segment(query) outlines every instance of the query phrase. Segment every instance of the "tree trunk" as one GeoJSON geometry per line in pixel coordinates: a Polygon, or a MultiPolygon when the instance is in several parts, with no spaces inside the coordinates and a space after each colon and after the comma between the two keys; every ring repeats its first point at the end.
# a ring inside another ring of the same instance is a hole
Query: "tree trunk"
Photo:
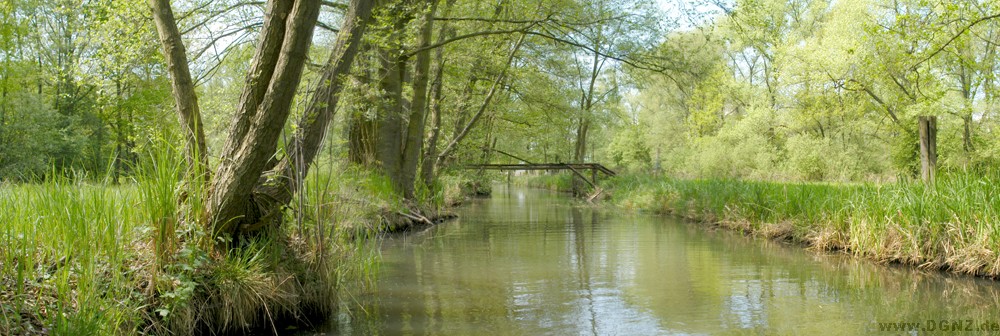
{"type": "Polygon", "coordinates": [[[124,131],[124,122],[122,104],[122,89],[120,79],[115,79],[115,85],[116,89],[115,94],[115,149],[114,160],[112,169],[113,175],[113,182],[117,184],[119,181],[124,166],[123,162],[124,158],[123,149],[125,140],[124,131]]]}
{"type": "Polygon", "coordinates": [[[575,144],[575,150],[573,159],[574,163],[583,163],[585,159],[587,144],[590,122],[589,118],[581,118],[580,123],[577,130],[577,136],[575,144]]]}
{"type": "MultiPolygon", "coordinates": [[[[281,45],[266,92],[262,95],[255,113],[239,113],[236,118],[247,118],[252,120],[237,121],[237,124],[247,123],[249,127],[236,149],[223,151],[233,153],[223,158],[210,187],[206,213],[208,222],[212,225],[214,236],[236,235],[242,225],[256,225],[261,219],[261,210],[251,196],[263,172],[275,152],[277,142],[290,111],[290,107],[298,86],[320,8],[320,0],[297,0],[294,4],[285,23],[285,31],[281,45]]],[[[265,48],[275,43],[263,34],[259,47],[265,48]]],[[[240,131],[234,130],[227,143],[236,145],[235,137],[240,137],[240,131]]],[[[240,106],[240,111],[248,111],[253,106],[240,106]]],[[[256,100],[245,100],[242,104],[251,104],[256,100]]],[[[271,9],[281,8],[279,4],[272,4],[271,9]]]]}
{"type": "Polygon", "coordinates": [[[220,158],[230,158],[234,157],[242,144],[247,141],[246,136],[257,113],[274,75],[286,32],[286,24],[295,2],[296,1],[269,1],[262,29],[259,44],[246,77],[244,87],[239,101],[237,110],[230,124],[227,140],[220,154],[220,158]]]}
{"type": "MultiPolygon", "coordinates": [[[[974,102],[973,83],[973,78],[975,71],[964,64],[959,64],[959,82],[964,106],[961,117],[963,121],[963,131],[962,135],[963,145],[963,150],[968,157],[966,159],[971,159],[971,154],[974,150],[971,138],[971,127],[973,110],[972,106],[974,102]]],[[[964,52],[959,53],[964,54],[964,52]]]]}
{"type": "Polygon", "coordinates": [[[403,134],[403,120],[402,84],[405,68],[405,64],[395,56],[397,53],[387,49],[383,49],[380,57],[382,61],[380,73],[381,78],[379,85],[383,93],[381,99],[381,106],[377,124],[376,157],[381,164],[382,172],[391,180],[396,191],[402,193],[403,189],[401,181],[401,169],[403,134]]]}
{"type": "Polygon", "coordinates": [[[435,168],[435,160],[437,156],[437,144],[439,140],[441,131],[442,95],[444,68],[446,64],[443,55],[443,51],[441,47],[436,52],[436,59],[437,67],[435,71],[435,78],[431,87],[431,106],[430,110],[431,116],[431,127],[427,145],[423,156],[423,160],[421,168],[421,177],[425,186],[429,188],[432,186],[436,175],[435,168]]]}
{"type": "MultiPolygon", "coordinates": [[[[586,154],[590,123],[590,117],[592,114],[593,108],[596,103],[595,98],[595,91],[596,83],[604,64],[601,60],[599,49],[600,44],[594,45],[590,76],[586,91],[582,93],[581,102],[582,110],[580,120],[578,125],[575,144],[573,162],[582,164],[586,154]]],[[[581,185],[574,176],[571,184],[573,192],[577,196],[583,195],[581,185]]],[[[602,38],[599,30],[598,41],[602,38]]]]}
{"type": "Polygon", "coordinates": [[[349,119],[348,141],[349,160],[353,163],[369,167],[375,162],[375,134],[377,130],[375,122],[367,117],[363,111],[353,111],[349,119]]]}
{"type": "Polygon", "coordinates": [[[413,19],[407,0],[395,0],[391,6],[385,7],[384,13],[393,19],[388,38],[388,45],[381,47],[378,52],[380,61],[379,84],[382,93],[376,125],[377,125],[375,155],[380,164],[382,172],[391,180],[395,191],[402,194],[406,188],[402,176],[403,150],[406,128],[404,128],[406,104],[403,97],[403,84],[407,78],[407,64],[402,52],[405,27],[413,19]]]}
{"type": "MultiPolygon", "coordinates": [[[[317,88],[304,113],[297,123],[297,130],[290,144],[286,146],[286,156],[270,171],[265,174],[267,183],[258,185],[253,198],[258,202],[268,202],[263,213],[264,218],[280,219],[281,208],[290,202],[295,193],[299,192],[310,167],[321,147],[339,102],[339,97],[343,87],[343,78],[348,74],[360,47],[362,37],[367,28],[375,0],[353,0],[350,4],[335,46],[325,66],[317,88]]],[[[247,227],[243,230],[254,230],[272,221],[262,221],[256,225],[247,227]]]]}
{"type": "Polygon", "coordinates": [[[963,148],[966,154],[971,154],[975,149],[974,145],[972,141],[972,116],[970,110],[969,114],[963,116],[963,148]]]}
{"type": "Polygon", "coordinates": [[[150,0],[153,16],[167,65],[171,80],[173,94],[180,123],[182,127],[186,141],[186,156],[190,169],[199,174],[207,169],[207,147],[194,84],[190,73],[186,51],[168,0],[150,0]]]}
{"type": "MultiPolygon", "coordinates": [[[[436,175],[435,168],[435,160],[437,156],[437,144],[440,137],[441,127],[442,101],[442,94],[444,70],[446,63],[444,56],[444,48],[437,48],[435,51],[435,61],[436,67],[434,73],[434,79],[429,94],[431,101],[430,114],[431,112],[431,127],[427,145],[423,154],[423,159],[420,171],[422,180],[425,186],[429,189],[431,188],[436,175]]],[[[454,36],[454,32],[446,22],[440,29],[438,39],[439,44],[454,36]]],[[[448,16],[456,0],[446,0],[443,16],[448,16]]]]}
{"type": "MultiPolygon", "coordinates": [[[[376,120],[370,116],[365,112],[371,108],[365,102],[356,102],[348,121],[348,127],[349,149],[348,147],[349,160],[353,163],[367,167],[373,166],[376,160],[375,155],[375,147],[377,136],[377,129],[376,120]]],[[[373,82],[372,70],[370,66],[365,66],[357,78],[359,82],[357,87],[366,89],[370,88],[373,82]]],[[[370,56],[366,59],[362,57],[362,61],[371,61],[371,46],[366,43],[362,43],[360,47],[363,49],[358,53],[363,56],[370,56]]],[[[376,99],[362,99],[367,101],[376,99]]]]}
{"type": "Polygon", "coordinates": [[[931,117],[921,116],[919,119],[919,136],[920,146],[921,174],[922,180],[929,185],[933,185],[935,179],[936,163],[937,158],[936,147],[936,117],[930,116],[931,117]]]}
{"type": "MultiPolygon", "coordinates": [[[[413,199],[415,195],[415,185],[417,170],[425,134],[425,118],[427,106],[428,90],[427,90],[430,66],[430,50],[423,50],[416,55],[412,88],[413,92],[413,97],[411,101],[411,108],[403,151],[401,174],[404,198],[413,199]]],[[[439,0],[428,0],[429,9],[425,11],[421,28],[419,48],[425,48],[430,45],[434,18],[439,0]]]]}
{"type": "Polygon", "coordinates": [[[442,82],[443,70],[445,63],[439,52],[438,59],[438,68],[435,72],[435,79],[431,89],[432,100],[430,112],[431,126],[427,145],[424,152],[421,168],[421,178],[425,186],[429,188],[432,186],[436,175],[434,162],[437,156],[437,144],[440,137],[442,106],[442,82]]]}
{"type": "MultiPolygon", "coordinates": [[[[587,141],[590,123],[588,117],[581,117],[577,130],[576,139],[574,146],[574,150],[573,163],[583,163],[585,158],[587,141]]],[[[571,179],[571,188],[574,195],[578,196],[583,195],[582,186],[578,181],[577,176],[573,175],[571,179]]]]}

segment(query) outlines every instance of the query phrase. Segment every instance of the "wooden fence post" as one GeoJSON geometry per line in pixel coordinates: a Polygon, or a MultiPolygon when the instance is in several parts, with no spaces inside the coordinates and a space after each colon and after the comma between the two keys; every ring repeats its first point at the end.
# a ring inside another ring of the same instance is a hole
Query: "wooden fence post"
{"type": "Polygon", "coordinates": [[[920,149],[921,171],[921,177],[924,183],[929,185],[933,184],[935,177],[937,155],[936,152],[936,122],[937,118],[933,116],[921,116],[918,121],[920,149]]]}

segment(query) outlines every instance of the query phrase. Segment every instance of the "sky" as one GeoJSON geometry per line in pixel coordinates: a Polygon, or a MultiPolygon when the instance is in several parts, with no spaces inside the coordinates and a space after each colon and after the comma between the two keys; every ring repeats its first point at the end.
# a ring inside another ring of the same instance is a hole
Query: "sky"
{"type": "Polygon", "coordinates": [[[711,18],[720,12],[719,6],[713,2],[721,3],[728,8],[732,8],[734,0],[655,0],[661,10],[670,18],[678,19],[679,23],[678,30],[690,30],[711,20],[711,18]],[[688,15],[684,13],[684,9],[693,9],[693,13],[699,13],[699,15],[688,15]]]}

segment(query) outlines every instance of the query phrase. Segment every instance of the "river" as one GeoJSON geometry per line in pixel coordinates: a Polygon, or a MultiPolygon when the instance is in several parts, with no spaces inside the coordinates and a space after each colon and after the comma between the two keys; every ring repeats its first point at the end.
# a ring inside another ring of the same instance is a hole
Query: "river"
{"type": "Polygon", "coordinates": [[[799,246],[752,237],[668,217],[583,205],[563,195],[546,191],[496,186],[492,198],[474,200],[458,209],[459,219],[417,232],[380,241],[382,258],[376,290],[354,298],[363,306],[333,319],[325,334],[390,335],[573,335],[839,334],[850,335],[868,334],[900,327],[888,323],[920,323],[906,327],[931,331],[959,328],[978,329],[1000,321],[1000,285],[989,280],[873,263],[841,253],[808,251],[799,246]]]}

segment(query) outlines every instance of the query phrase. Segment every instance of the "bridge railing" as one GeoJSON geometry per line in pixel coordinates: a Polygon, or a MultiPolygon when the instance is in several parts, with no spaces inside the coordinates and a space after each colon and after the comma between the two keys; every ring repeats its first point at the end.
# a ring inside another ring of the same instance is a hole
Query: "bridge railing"
{"type": "Polygon", "coordinates": [[[531,164],[475,164],[463,166],[466,169],[499,170],[589,170],[598,171],[608,176],[616,176],[615,172],[598,163],[533,163],[531,164]]]}

